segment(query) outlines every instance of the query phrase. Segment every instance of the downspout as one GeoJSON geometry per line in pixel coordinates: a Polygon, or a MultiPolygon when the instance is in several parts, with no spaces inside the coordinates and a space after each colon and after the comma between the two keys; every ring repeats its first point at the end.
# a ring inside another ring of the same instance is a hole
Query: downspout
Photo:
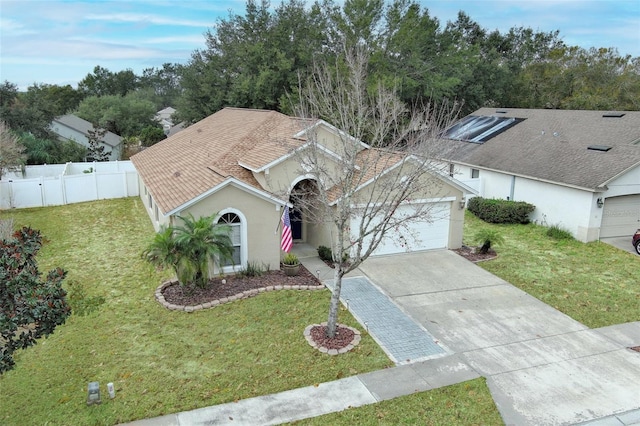
{"type": "Polygon", "coordinates": [[[516,176],[514,175],[512,175],[511,181],[510,194],[508,200],[514,200],[515,185],[516,181],[516,176]]]}

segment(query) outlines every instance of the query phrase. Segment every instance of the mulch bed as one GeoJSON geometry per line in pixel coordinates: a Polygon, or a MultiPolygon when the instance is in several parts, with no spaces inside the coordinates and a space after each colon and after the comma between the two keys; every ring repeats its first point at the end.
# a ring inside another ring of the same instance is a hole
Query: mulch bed
{"type": "Polygon", "coordinates": [[[469,260],[473,262],[478,262],[493,259],[497,257],[497,253],[493,249],[489,249],[488,253],[485,254],[479,253],[479,249],[475,247],[469,247],[463,245],[461,248],[452,250],[455,252],[469,260]]]}
{"type": "Polygon", "coordinates": [[[329,338],[326,334],[326,325],[316,325],[310,329],[310,336],[317,345],[329,349],[334,349],[339,350],[347,346],[352,343],[355,337],[354,331],[348,328],[338,326],[334,338],[329,338]]]}
{"type": "Polygon", "coordinates": [[[304,267],[301,264],[298,276],[286,276],[282,270],[264,272],[262,276],[256,277],[246,277],[238,275],[231,275],[220,278],[211,279],[207,287],[203,288],[192,286],[171,285],[165,288],[162,293],[167,302],[176,305],[194,306],[240,294],[245,291],[272,286],[283,285],[291,285],[322,286],[319,280],[304,267]]]}

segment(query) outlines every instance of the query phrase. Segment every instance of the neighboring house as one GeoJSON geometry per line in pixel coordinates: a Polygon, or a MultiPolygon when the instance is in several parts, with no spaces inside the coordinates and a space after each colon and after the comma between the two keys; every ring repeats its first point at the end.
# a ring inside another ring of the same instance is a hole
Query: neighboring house
{"type": "MultiPolygon", "coordinates": [[[[93,124],[74,115],[69,114],[54,119],[50,126],[52,132],[58,135],[59,139],[73,141],[85,147],[89,147],[88,138],[88,132],[94,129],[93,124]]],[[[105,147],[105,152],[109,153],[109,161],[115,161],[121,159],[122,147],[122,138],[111,132],[106,132],[103,138],[103,142],[101,145],[105,147]]]]}
{"type": "MultiPolygon", "coordinates": [[[[176,217],[191,214],[197,217],[218,213],[217,221],[231,226],[235,252],[234,264],[236,268],[246,267],[248,261],[278,269],[280,260],[280,231],[276,232],[285,206],[291,207],[293,241],[305,242],[316,247],[320,245],[331,246],[328,236],[333,229],[328,225],[309,223],[289,197],[293,190],[317,183],[304,171],[292,148],[305,149],[307,131],[313,131],[330,161],[337,165],[341,143],[339,130],[322,120],[301,120],[273,111],[230,108],[225,108],[130,158],[139,173],[140,195],[157,231],[163,225],[180,224],[176,217]]],[[[464,215],[464,197],[472,190],[448,176],[434,172],[434,177],[440,184],[439,194],[428,194],[414,203],[432,203],[439,213],[431,223],[424,222],[413,224],[407,229],[396,232],[421,237],[412,250],[439,248],[456,248],[461,246],[464,215]]],[[[375,254],[402,252],[408,250],[389,241],[380,245],[375,254]]],[[[358,144],[362,153],[371,148],[350,137],[350,143],[358,144]]],[[[223,271],[232,271],[234,267],[229,263],[223,271]]]]}
{"type": "Polygon", "coordinates": [[[171,107],[167,107],[157,112],[155,116],[155,120],[160,123],[163,128],[165,134],[168,135],[170,131],[174,125],[172,117],[176,110],[171,107]]]}
{"type": "Polygon", "coordinates": [[[452,140],[453,149],[449,157],[452,174],[462,180],[473,178],[480,178],[480,193],[483,197],[524,201],[533,204],[536,208],[531,217],[535,222],[548,226],[557,225],[569,231],[580,241],[587,242],[606,237],[631,236],[640,226],[640,111],[614,112],[565,110],[505,109],[483,108],[460,120],[444,134],[452,140]]]}

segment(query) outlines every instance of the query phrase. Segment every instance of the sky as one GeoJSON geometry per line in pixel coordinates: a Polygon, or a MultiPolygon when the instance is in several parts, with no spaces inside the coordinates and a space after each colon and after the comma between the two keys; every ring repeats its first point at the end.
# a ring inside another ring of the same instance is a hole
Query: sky
{"type": "MultiPolygon", "coordinates": [[[[246,2],[240,0],[0,0],[0,80],[17,84],[21,91],[35,83],[65,85],[70,83],[73,87],[98,65],[113,72],[131,69],[139,76],[145,68],[160,67],[166,62],[186,64],[194,50],[206,48],[204,33],[214,28],[218,19],[228,19],[230,13],[244,15],[246,2]]],[[[419,0],[421,4],[429,9],[430,16],[438,18],[442,27],[456,18],[458,11],[463,10],[484,29],[504,33],[513,27],[529,27],[536,31],[560,31],[560,37],[567,45],[584,47],[616,47],[621,55],[640,57],[640,0],[629,0],[419,0]]],[[[273,6],[280,4],[280,0],[271,0],[273,6]]]]}

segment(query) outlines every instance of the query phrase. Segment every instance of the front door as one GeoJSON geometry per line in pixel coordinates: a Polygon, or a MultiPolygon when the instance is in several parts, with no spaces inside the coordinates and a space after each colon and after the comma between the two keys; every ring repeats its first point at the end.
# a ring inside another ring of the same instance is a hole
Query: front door
{"type": "Polygon", "coordinates": [[[293,209],[291,209],[290,214],[290,220],[291,224],[292,236],[293,240],[302,240],[302,212],[294,205],[293,209]]]}

